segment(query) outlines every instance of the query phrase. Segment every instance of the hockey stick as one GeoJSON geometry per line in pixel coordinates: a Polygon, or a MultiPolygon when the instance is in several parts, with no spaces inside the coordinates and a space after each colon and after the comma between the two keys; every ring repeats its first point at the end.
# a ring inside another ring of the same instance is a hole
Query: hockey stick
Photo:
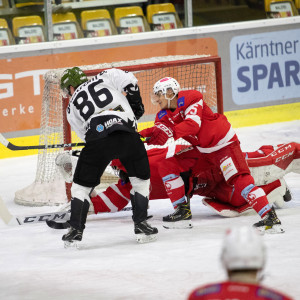
{"type": "Polygon", "coordinates": [[[1,197],[0,198],[0,217],[4,222],[5,224],[10,225],[15,225],[17,224],[16,221],[8,210],[6,206],[1,197]]]}
{"type": "MultiPolygon", "coordinates": [[[[53,220],[47,220],[46,223],[48,226],[49,227],[53,229],[66,229],[70,227],[69,223],[67,222],[57,222],[53,220]]],[[[120,210],[121,211],[131,211],[132,209],[132,207],[126,207],[120,210]]]]}
{"type": "Polygon", "coordinates": [[[43,145],[24,146],[18,146],[11,143],[0,133],[0,143],[4,145],[7,148],[14,151],[24,150],[39,149],[58,148],[76,147],[85,145],[85,143],[77,143],[61,144],[43,145]]]}
{"type": "Polygon", "coordinates": [[[64,221],[69,219],[70,215],[68,211],[56,212],[38,214],[34,214],[23,216],[16,216],[11,214],[5,204],[1,197],[0,198],[0,216],[4,223],[8,225],[21,225],[39,223],[43,223],[48,220],[59,220],[64,221]]]}
{"type": "MultiPolygon", "coordinates": [[[[62,229],[66,229],[70,227],[70,224],[67,222],[57,222],[54,220],[46,220],[46,224],[49,225],[47,226],[53,229],[58,229],[58,230],[62,229]]],[[[132,209],[132,207],[126,207],[120,210],[121,211],[131,211],[132,209]]]]}
{"type": "MultiPolygon", "coordinates": [[[[85,143],[75,143],[61,144],[43,145],[23,146],[18,146],[11,143],[0,133],[0,143],[4,145],[7,148],[13,151],[25,150],[40,149],[59,148],[77,147],[81,146],[85,146],[85,143]]],[[[150,139],[148,138],[141,138],[142,142],[146,142],[150,139]]]]}
{"type": "MultiPolygon", "coordinates": [[[[6,224],[10,226],[19,225],[33,224],[40,223],[44,223],[53,222],[59,224],[65,224],[62,222],[64,222],[70,219],[70,212],[68,211],[60,211],[47,213],[37,214],[33,214],[21,216],[16,216],[11,214],[9,211],[2,198],[0,196],[0,217],[4,222],[6,224]],[[60,221],[58,222],[55,221],[60,221]]],[[[132,210],[132,207],[126,207],[121,210],[122,211],[128,211],[132,210]]],[[[52,226],[47,225],[50,227],[52,226]]]]}

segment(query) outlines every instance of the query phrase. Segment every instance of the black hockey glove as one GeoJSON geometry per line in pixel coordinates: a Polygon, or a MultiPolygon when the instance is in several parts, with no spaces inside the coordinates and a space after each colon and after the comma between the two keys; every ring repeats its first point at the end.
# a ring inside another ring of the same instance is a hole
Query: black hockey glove
{"type": "Polygon", "coordinates": [[[132,103],[130,104],[134,114],[137,120],[138,120],[143,116],[144,112],[145,112],[143,103],[141,102],[139,103],[132,103]]]}
{"type": "Polygon", "coordinates": [[[124,89],[124,90],[127,94],[126,97],[134,113],[136,118],[139,119],[144,113],[144,106],[142,102],[142,99],[140,95],[140,91],[138,85],[128,84],[124,89]]]}
{"type": "Polygon", "coordinates": [[[129,178],[127,173],[125,171],[121,170],[119,172],[119,177],[124,183],[128,183],[129,182],[129,178]]]}

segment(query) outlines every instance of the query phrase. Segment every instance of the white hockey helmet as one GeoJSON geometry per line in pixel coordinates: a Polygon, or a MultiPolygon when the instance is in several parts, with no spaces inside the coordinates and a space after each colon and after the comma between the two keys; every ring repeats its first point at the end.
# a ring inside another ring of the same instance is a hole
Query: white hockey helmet
{"type": "Polygon", "coordinates": [[[168,100],[168,108],[170,105],[170,101],[174,99],[178,94],[180,90],[180,86],[178,82],[174,78],[170,77],[164,77],[156,82],[153,87],[153,97],[151,97],[151,98],[153,104],[157,104],[158,98],[154,96],[160,96],[160,94],[164,95],[166,100],[168,100]],[[167,95],[169,91],[170,93],[170,88],[174,94],[172,97],[168,98],[167,95]]]}
{"type": "Polygon", "coordinates": [[[265,251],[265,247],[261,237],[256,230],[250,227],[243,226],[245,227],[241,227],[228,230],[225,237],[222,250],[221,259],[222,263],[226,270],[260,270],[264,267],[265,262],[266,258],[265,251]]]}

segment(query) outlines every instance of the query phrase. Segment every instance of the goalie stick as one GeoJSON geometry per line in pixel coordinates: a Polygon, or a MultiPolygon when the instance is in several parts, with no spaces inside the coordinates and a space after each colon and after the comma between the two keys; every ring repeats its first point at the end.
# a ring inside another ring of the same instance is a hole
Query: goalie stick
{"type": "Polygon", "coordinates": [[[18,225],[32,224],[39,223],[45,223],[45,221],[50,220],[58,220],[65,221],[69,219],[70,218],[70,214],[68,211],[64,211],[38,214],[33,214],[22,216],[16,216],[11,214],[5,204],[2,198],[0,196],[0,216],[4,223],[11,226],[18,225]]]}
{"type": "Polygon", "coordinates": [[[0,143],[4,145],[7,148],[14,151],[24,150],[39,149],[57,148],[61,148],[76,147],[83,146],[86,144],[84,143],[75,143],[61,144],[43,145],[24,146],[18,146],[11,143],[0,133],[0,143]]]}
{"type": "MultiPolygon", "coordinates": [[[[3,220],[5,224],[10,226],[21,225],[41,223],[45,223],[50,227],[56,229],[60,229],[60,228],[56,228],[54,223],[59,224],[63,224],[70,219],[70,211],[60,211],[47,213],[26,215],[22,216],[18,216],[12,215],[9,211],[2,198],[0,196],[0,218],[3,220]],[[51,224],[52,226],[48,225],[51,224]]],[[[132,207],[125,207],[120,211],[128,211],[132,210],[132,207]]],[[[63,225],[58,225],[60,227],[63,225]]],[[[68,227],[63,227],[66,228],[68,227]]]]}

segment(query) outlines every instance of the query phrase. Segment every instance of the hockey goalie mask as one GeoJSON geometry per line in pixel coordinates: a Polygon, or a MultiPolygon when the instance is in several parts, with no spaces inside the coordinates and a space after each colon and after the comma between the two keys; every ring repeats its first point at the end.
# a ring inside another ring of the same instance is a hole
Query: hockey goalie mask
{"type": "Polygon", "coordinates": [[[153,104],[157,105],[162,94],[164,97],[168,102],[168,108],[170,108],[170,101],[172,101],[178,94],[180,90],[180,86],[178,82],[173,78],[169,77],[165,77],[156,82],[153,87],[153,92],[151,96],[151,100],[153,104]]]}
{"type": "Polygon", "coordinates": [[[260,270],[264,268],[265,262],[265,247],[261,237],[254,229],[250,227],[242,226],[244,227],[235,228],[228,231],[225,237],[222,250],[221,259],[222,263],[226,270],[260,270]]]}
{"type": "Polygon", "coordinates": [[[61,78],[61,82],[60,86],[66,96],[68,93],[70,96],[70,86],[73,86],[75,89],[80,85],[88,80],[88,79],[84,72],[78,67],[74,67],[70,69],[66,69],[63,73],[61,78]]]}

